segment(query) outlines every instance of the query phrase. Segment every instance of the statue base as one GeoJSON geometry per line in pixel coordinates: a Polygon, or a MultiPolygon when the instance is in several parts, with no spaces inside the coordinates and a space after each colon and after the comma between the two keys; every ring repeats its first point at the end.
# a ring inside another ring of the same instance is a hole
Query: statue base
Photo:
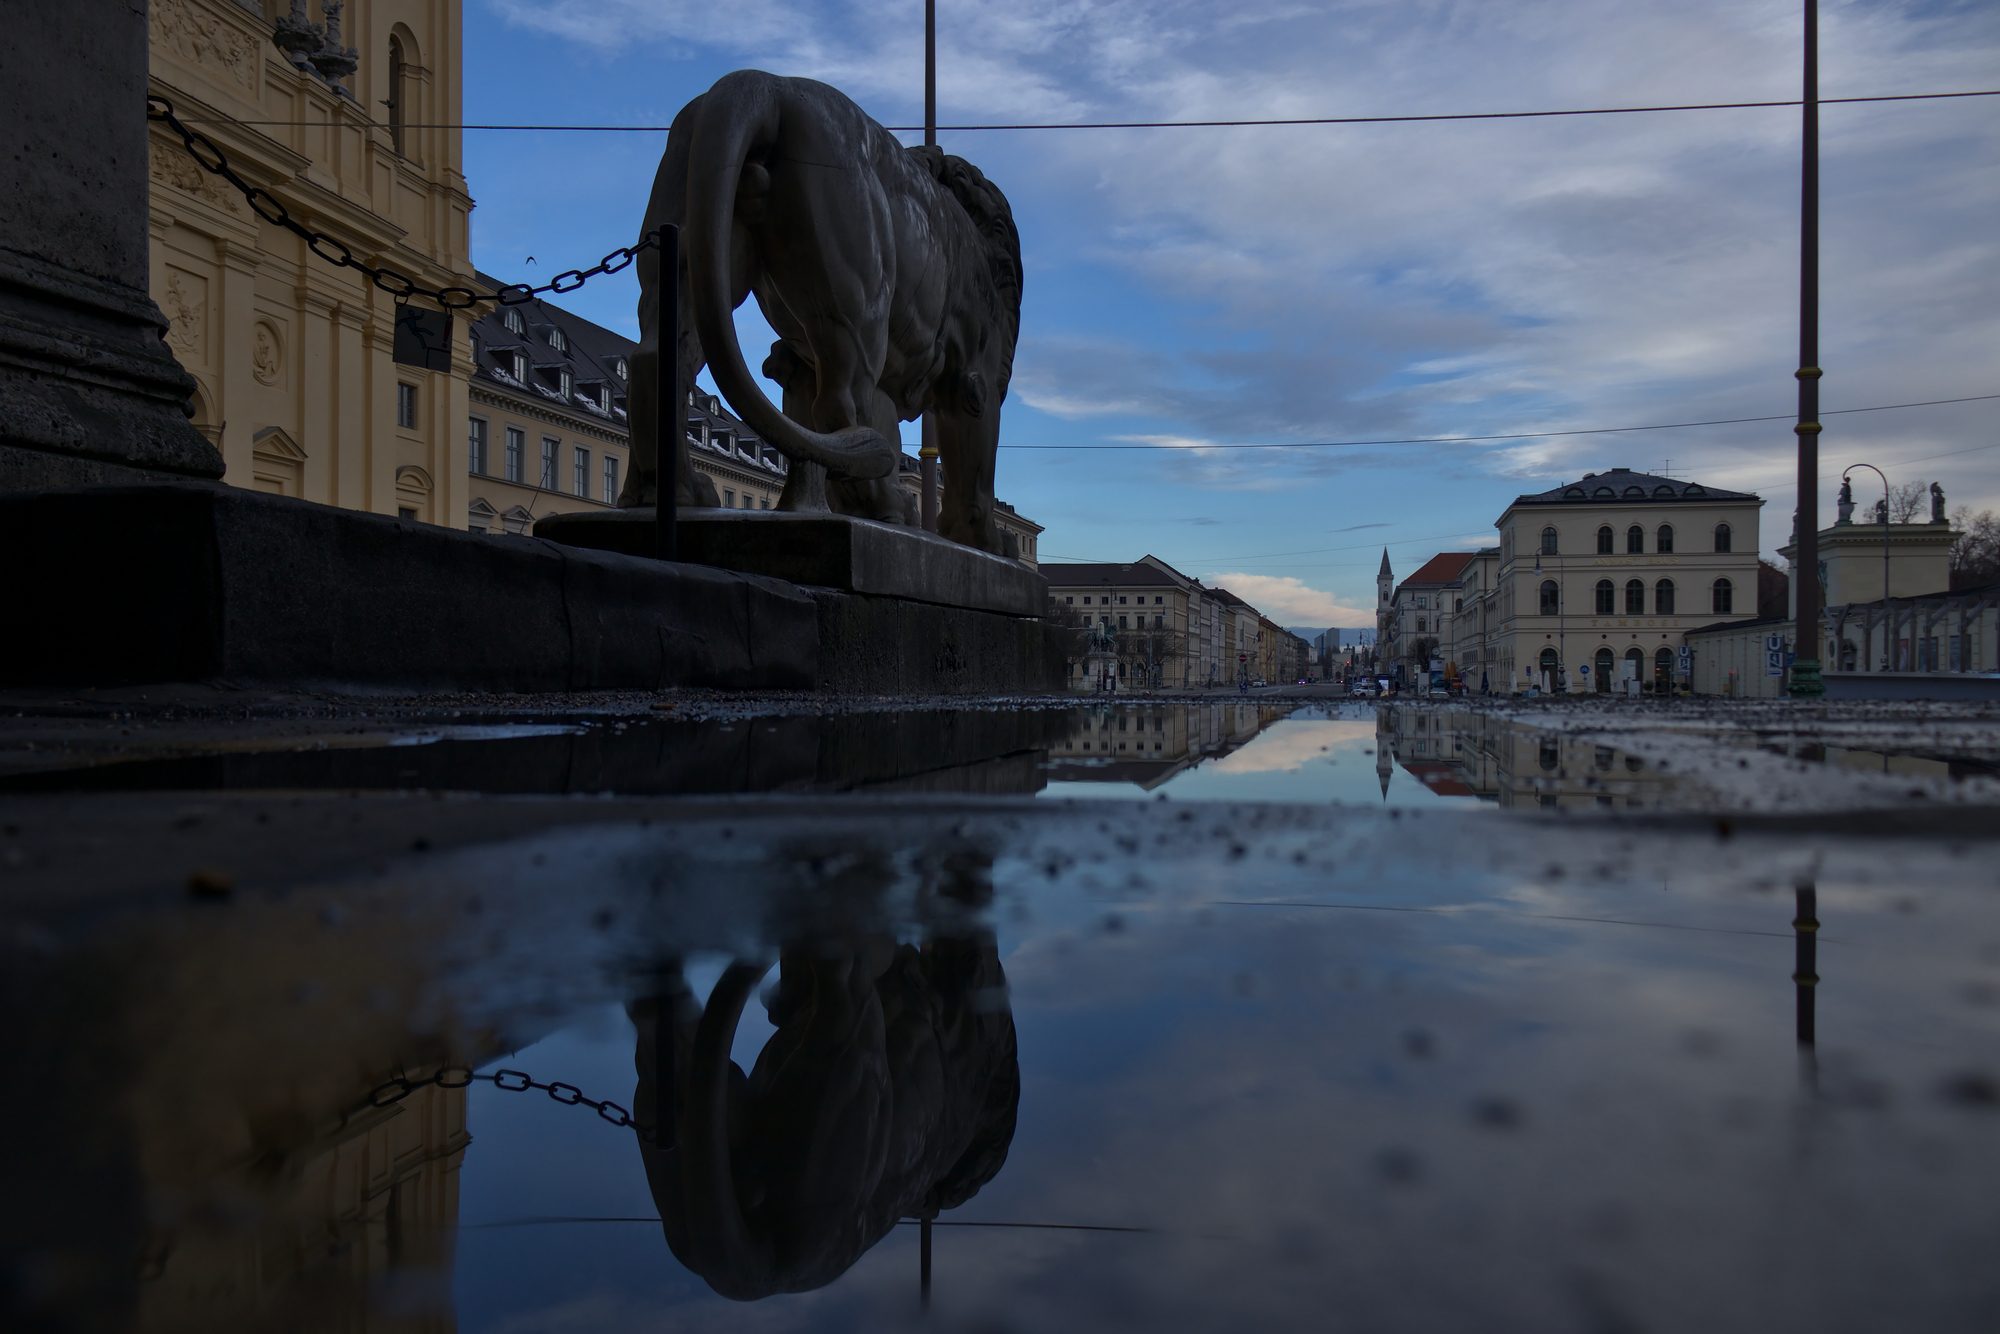
{"type": "MultiPolygon", "coordinates": [[[[967,547],[918,529],[829,513],[703,509],[681,509],[676,527],[679,561],[848,593],[1037,619],[1046,612],[1047,582],[1027,564],[967,547]]],[[[535,524],[535,536],[573,546],[638,555],[652,555],[656,517],[652,506],[548,516],[535,524]]]]}

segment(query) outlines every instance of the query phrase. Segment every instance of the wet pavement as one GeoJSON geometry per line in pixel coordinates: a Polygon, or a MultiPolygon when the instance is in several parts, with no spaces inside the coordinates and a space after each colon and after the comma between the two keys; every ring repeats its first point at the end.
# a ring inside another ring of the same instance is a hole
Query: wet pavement
{"type": "Polygon", "coordinates": [[[10,1329],[538,1331],[680,1329],[1988,1330],[2000,1326],[2000,939],[1992,723],[1978,715],[1824,717],[1807,730],[1779,711],[1669,716],[1275,699],[886,712],[329,719],[217,730],[131,718],[130,753],[57,727],[0,750],[0,988],[9,1027],[0,1311],[10,1329]]]}

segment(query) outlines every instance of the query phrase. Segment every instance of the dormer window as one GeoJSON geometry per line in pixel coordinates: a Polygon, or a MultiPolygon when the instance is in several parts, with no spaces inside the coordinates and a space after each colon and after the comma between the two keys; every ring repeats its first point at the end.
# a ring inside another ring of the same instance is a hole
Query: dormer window
{"type": "Polygon", "coordinates": [[[559,369],[557,373],[558,385],[561,394],[566,398],[571,394],[573,383],[572,373],[567,369],[559,369]]]}
{"type": "Polygon", "coordinates": [[[524,333],[524,324],[523,319],[519,311],[514,309],[508,309],[503,316],[503,326],[510,332],[517,335],[524,333]]]}
{"type": "Polygon", "coordinates": [[[547,341],[550,347],[557,351],[566,351],[566,339],[561,329],[552,326],[547,333],[547,341]]]}
{"type": "Polygon", "coordinates": [[[620,380],[628,380],[629,376],[627,363],[625,359],[621,358],[615,362],[615,373],[620,380]]]}
{"type": "Polygon", "coordinates": [[[509,353],[510,372],[516,380],[525,382],[527,375],[527,360],[525,354],[518,351],[509,353]]]}
{"type": "Polygon", "coordinates": [[[600,408],[607,413],[611,410],[612,400],[610,389],[607,385],[599,385],[598,398],[600,408]]]}

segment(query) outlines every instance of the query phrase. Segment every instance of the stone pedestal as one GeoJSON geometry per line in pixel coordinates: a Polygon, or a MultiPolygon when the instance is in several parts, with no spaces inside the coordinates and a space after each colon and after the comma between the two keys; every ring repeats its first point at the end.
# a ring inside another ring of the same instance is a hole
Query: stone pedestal
{"type": "Polygon", "coordinates": [[[106,4],[35,4],[10,7],[8,39],[0,48],[0,88],[4,88],[14,148],[0,160],[0,338],[0,492],[161,477],[220,477],[223,467],[219,453],[189,422],[184,409],[195,386],[161,341],[166,322],[147,294],[147,14],[144,0],[106,4]]]}
{"type": "MultiPolygon", "coordinates": [[[[1046,582],[1032,567],[911,528],[828,513],[756,512],[716,509],[682,509],[677,520],[679,560],[781,579],[795,584],[1025,618],[1041,617],[1046,609],[1046,582]]],[[[655,514],[651,507],[549,516],[536,523],[534,535],[569,545],[639,555],[652,554],[655,514]]]]}

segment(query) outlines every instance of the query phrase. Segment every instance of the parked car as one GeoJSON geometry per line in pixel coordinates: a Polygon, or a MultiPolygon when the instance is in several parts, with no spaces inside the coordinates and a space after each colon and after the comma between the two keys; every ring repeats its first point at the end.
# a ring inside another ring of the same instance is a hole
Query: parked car
{"type": "Polygon", "coordinates": [[[1377,692],[1373,682],[1366,680],[1356,680],[1350,685],[1349,692],[1351,698],[1374,698],[1377,692]]]}

